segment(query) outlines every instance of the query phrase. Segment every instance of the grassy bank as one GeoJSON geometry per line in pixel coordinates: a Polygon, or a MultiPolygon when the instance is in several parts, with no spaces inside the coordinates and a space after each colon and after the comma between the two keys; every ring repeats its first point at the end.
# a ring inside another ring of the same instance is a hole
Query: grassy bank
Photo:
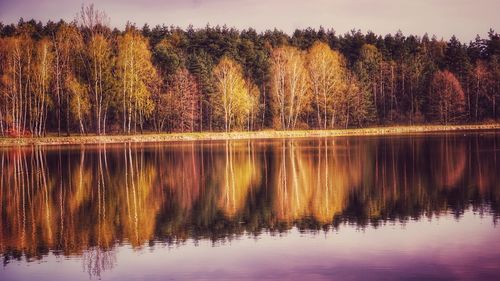
{"type": "Polygon", "coordinates": [[[104,136],[88,135],[84,136],[74,135],[68,137],[64,136],[51,136],[36,138],[23,137],[19,138],[0,138],[0,146],[37,145],[87,144],[108,143],[141,142],[161,142],[180,141],[203,140],[247,139],[286,138],[327,137],[342,136],[392,135],[421,133],[430,132],[459,131],[476,130],[500,129],[500,123],[495,124],[467,125],[438,125],[404,126],[380,127],[351,129],[321,130],[310,130],[280,131],[268,130],[252,132],[232,132],[228,133],[220,132],[173,133],[150,133],[134,135],[108,135],[104,136]]]}

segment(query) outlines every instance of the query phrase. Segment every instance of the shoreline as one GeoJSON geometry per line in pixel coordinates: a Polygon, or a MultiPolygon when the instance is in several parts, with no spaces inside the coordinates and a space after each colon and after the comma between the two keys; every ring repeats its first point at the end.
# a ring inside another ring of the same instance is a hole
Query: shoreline
{"type": "Polygon", "coordinates": [[[407,134],[439,132],[486,130],[500,129],[500,123],[492,124],[466,125],[420,125],[377,127],[349,129],[315,130],[305,130],[283,131],[272,130],[233,132],[204,132],[182,133],[149,133],[133,135],[105,135],[101,136],[91,135],[52,136],[40,137],[36,138],[26,137],[17,138],[11,137],[0,137],[0,147],[38,145],[64,145],[120,143],[136,142],[134,143],[187,141],[218,140],[268,139],[277,138],[297,138],[320,137],[364,136],[402,135],[407,134]]]}

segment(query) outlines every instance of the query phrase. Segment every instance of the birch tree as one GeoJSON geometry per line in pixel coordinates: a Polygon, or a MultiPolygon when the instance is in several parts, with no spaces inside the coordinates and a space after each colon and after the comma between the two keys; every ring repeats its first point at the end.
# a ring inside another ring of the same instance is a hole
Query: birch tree
{"type": "Polygon", "coordinates": [[[281,129],[295,129],[300,116],[308,108],[310,101],[309,76],[307,72],[305,54],[296,48],[288,46],[273,49],[271,56],[271,88],[279,116],[279,125],[281,129]]]}
{"type": "Polygon", "coordinates": [[[338,114],[338,106],[341,94],[344,89],[345,77],[345,62],[343,57],[339,52],[331,50],[327,44],[320,42],[316,42],[309,50],[307,56],[307,67],[310,77],[312,94],[314,98],[318,127],[325,129],[328,127],[334,127],[337,122],[336,118],[338,114]]]}
{"type": "Polygon", "coordinates": [[[112,73],[113,55],[110,42],[103,34],[97,34],[92,36],[87,46],[88,50],[90,69],[89,82],[89,86],[92,97],[92,101],[94,116],[94,125],[95,131],[98,135],[105,134],[107,112],[108,106],[112,97],[112,88],[111,90],[113,74],[112,73]]]}
{"type": "Polygon", "coordinates": [[[152,84],[159,83],[156,70],[153,66],[151,60],[151,54],[148,41],[137,31],[133,29],[129,29],[124,35],[118,38],[118,62],[117,60],[119,84],[121,89],[121,93],[120,97],[122,106],[123,126],[123,131],[127,133],[136,132],[138,123],[142,132],[145,119],[152,113],[154,107],[151,96],[152,84]]]}
{"type": "Polygon", "coordinates": [[[36,44],[35,55],[35,61],[33,69],[33,77],[34,81],[33,94],[33,98],[31,110],[31,114],[33,121],[32,135],[36,136],[41,136],[45,134],[48,109],[52,102],[49,95],[50,85],[52,77],[51,66],[54,56],[52,50],[51,42],[47,39],[43,39],[36,44]]]}
{"type": "Polygon", "coordinates": [[[110,20],[106,13],[97,9],[92,4],[87,6],[82,5],[79,15],[79,21],[82,29],[88,39],[86,46],[87,55],[85,59],[86,66],[87,80],[93,108],[93,120],[95,133],[99,135],[106,133],[106,123],[108,107],[112,99],[112,89],[113,79],[112,70],[114,62],[114,58],[108,32],[106,32],[110,20]]]}
{"type": "Polygon", "coordinates": [[[243,75],[241,66],[233,60],[227,57],[223,57],[214,69],[213,73],[215,81],[216,89],[211,102],[215,116],[223,121],[225,131],[228,132],[235,128],[243,126],[248,117],[252,104],[250,93],[243,75]]]}
{"type": "Polygon", "coordinates": [[[86,132],[85,126],[86,122],[85,122],[90,116],[91,105],[88,93],[88,87],[76,77],[71,74],[66,77],[65,84],[65,88],[67,89],[70,100],[68,105],[70,113],[72,118],[78,121],[79,130],[81,134],[85,134],[86,132]]]}
{"type": "Polygon", "coordinates": [[[61,131],[62,112],[65,110],[66,132],[69,136],[70,126],[70,109],[71,91],[68,87],[72,83],[66,83],[66,80],[71,80],[71,76],[73,76],[78,64],[82,63],[81,59],[81,52],[83,49],[83,39],[80,32],[77,28],[75,24],[69,24],[63,23],[53,36],[54,54],[54,89],[57,125],[58,134],[60,135],[61,131]],[[65,109],[62,108],[65,104],[65,109]]]}
{"type": "Polygon", "coordinates": [[[18,136],[24,134],[27,130],[32,128],[32,118],[31,113],[32,101],[33,69],[35,49],[33,40],[25,34],[22,34],[17,36],[0,39],[0,48],[1,92],[3,99],[0,114],[3,120],[0,124],[2,131],[8,131],[11,135],[18,136]]]}

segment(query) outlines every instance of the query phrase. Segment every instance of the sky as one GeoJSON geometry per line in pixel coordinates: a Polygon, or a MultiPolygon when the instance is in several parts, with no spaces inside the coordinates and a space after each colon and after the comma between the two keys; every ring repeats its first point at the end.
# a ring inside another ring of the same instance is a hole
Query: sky
{"type": "Polygon", "coordinates": [[[160,24],[172,25],[185,28],[191,24],[195,27],[222,25],[244,29],[251,27],[259,31],[277,28],[290,34],[297,28],[333,28],[339,35],[354,29],[359,29],[363,32],[372,31],[378,34],[393,34],[400,30],[405,34],[422,35],[426,33],[445,39],[455,35],[464,43],[473,40],[477,34],[486,37],[488,30],[492,27],[495,31],[500,32],[500,0],[318,0],[141,0],[24,0],[0,0],[0,21],[4,23],[17,23],[19,18],[40,20],[44,23],[48,20],[57,21],[61,19],[69,21],[75,18],[82,4],[94,3],[95,7],[106,12],[111,19],[111,26],[123,29],[128,20],[141,27],[147,22],[151,27],[160,24]]]}

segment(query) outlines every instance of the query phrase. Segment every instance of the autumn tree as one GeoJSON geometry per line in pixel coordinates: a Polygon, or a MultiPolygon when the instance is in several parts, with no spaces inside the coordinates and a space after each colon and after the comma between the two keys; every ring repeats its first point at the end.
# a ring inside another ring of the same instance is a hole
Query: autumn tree
{"type": "Polygon", "coordinates": [[[51,105],[50,92],[50,86],[53,75],[51,66],[53,59],[53,55],[51,43],[48,39],[42,39],[41,41],[37,42],[35,50],[35,59],[33,69],[33,78],[34,82],[33,89],[33,105],[31,108],[31,114],[33,122],[32,134],[35,136],[41,136],[45,133],[48,110],[50,103],[51,105]]]}
{"type": "Polygon", "coordinates": [[[71,95],[72,91],[68,87],[72,85],[72,83],[67,83],[67,80],[73,80],[77,66],[82,63],[81,59],[81,54],[83,50],[83,39],[81,34],[75,24],[70,24],[62,23],[58,28],[55,34],[53,34],[54,58],[54,90],[56,105],[57,130],[59,135],[61,132],[61,123],[62,119],[63,103],[65,103],[65,114],[64,119],[66,119],[66,132],[69,136],[71,115],[70,112],[71,95]]]}
{"type": "Polygon", "coordinates": [[[93,117],[94,129],[97,134],[106,134],[106,124],[108,108],[113,98],[113,83],[114,77],[112,72],[115,61],[111,43],[107,29],[109,22],[109,18],[104,12],[94,8],[93,4],[86,6],[82,6],[79,16],[79,21],[87,39],[86,46],[86,56],[85,60],[86,66],[86,79],[90,90],[89,93],[92,97],[93,117]]]}
{"type": "Polygon", "coordinates": [[[271,88],[278,114],[279,120],[278,122],[281,129],[294,129],[299,121],[299,116],[305,112],[310,103],[309,76],[307,72],[305,54],[296,48],[288,46],[273,49],[271,56],[271,88]]]}
{"type": "Polygon", "coordinates": [[[211,101],[212,106],[215,116],[224,123],[223,129],[227,132],[235,128],[240,128],[245,124],[252,108],[252,99],[242,72],[241,66],[233,60],[227,57],[223,57],[214,69],[213,73],[216,89],[211,101]]]}
{"type": "Polygon", "coordinates": [[[168,116],[170,117],[171,128],[175,130],[179,130],[182,132],[193,132],[198,127],[199,121],[199,116],[200,98],[201,96],[199,88],[194,77],[188,70],[183,68],[178,70],[173,77],[169,86],[168,87],[168,100],[170,101],[169,112],[168,116]]]}
{"type": "Polygon", "coordinates": [[[371,94],[366,90],[353,73],[348,72],[346,76],[342,94],[340,95],[339,108],[340,113],[338,118],[339,120],[339,124],[344,125],[345,129],[352,124],[358,127],[362,127],[366,124],[372,122],[375,118],[375,112],[373,102],[371,98],[371,94]]]}
{"type": "Polygon", "coordinates": [[[169,117],[170,110],[169,106],[171,105],[170,96],[167,91],[164,82],[160,79],[158,79],[158,83],[152,85],[151,90],[151,97],[154,107],[152,115],[152,120],[153,128],[156,132],[160,132],[164,131],[166,127],[169,120],[170,116],[169,117]]]}
{"type": "Polygon", "coordinates": [[[1,84],[1,103],[0,114],[1,120],[0,124],[3,135],[10,131],[18,130],[21,123],[16,113],[18,106],[18,101],[20,98],[20,92],[19,85],[21,85],[21,79],[18,75],[17,68],[20,62],[20,57],[16,55],[21,49],[17,46],[19,43],[19,38],[10,37],[6,38],[0,38],[0,50],[1,84]]]}
{"type": "Polygon", "coordinates": [[[88,93],[88,87],[76,77],[72,74],[69,74],[64,82],[64,86],[68,91],[67,95],[71,98],[68,102],[69,111],[72,118],[78,121],[79,130],[82,135],[86,133],[85,127],[86,121],[90,116],[91,106],[90,99],[88,93]]]}
{"type": "Polygon", "coordinates": [[[461,85],[455,76],[450,72],[446,70],[442,71],[437,71],[434,75],[431,84],[429,95],[429,106],[430,110],[429,114],[434,118],[445,124],[452,122],[455,122],[461,118],[464,111],[465,102],[464,101],[465,97],[461,85]]]}
{"type": "Polygon", "coordinates": [[[260,115],[263,110],[262,106],[264,105],[260,103],[261,93],[258,86],[254,82],[247,78],[246,82],[246,86],[248,90],[249,98],[249,106],[250,104],[248,116],[246,124],[247,130],[255,130],[257,126],[257,121],[260,115]]]}
{"type": "Polygon", "coordinates": [[[151,93],[152,87],[155,83],[159,83],[157,73],[152,63],[148,40],[141,35],[137,30],[129,27],[128,31],[123,35],[118,38],[118,59],[117,63],[119,84],[121,89],[121,93],[120,97],[122,106],[123,126],[123,132],[130,133],[133,125],[133,131],[136,132],[138,124],[142,132],[145,119],[150,115],[154,107],[151,97],[151,93]]]}
{"type": "Polygon", "coordinates": [[[336,118],[338,114],[338,107],[341,94],[345,87],[345,64],[343,56],[339,52],[331,50],[327,44],[319,42],[315,42],[309,50],[307,56],[307,66],[310,76],[312,95],[313,93],[317,117],[318,127],[325,129],[336,125],[336,118]]]}
{"type": "Polygon", "coordinates": [[[33,87],[34,79],[33,79],[35,59],[35,45],[32,39],[25,34],[22,34],[17,36],[0,39],[0,59],[2,104],[2,112],[0,112],[2,116],[3,122],[1,123],[2,131],[8,131],[13,135],[19,135],[25,133],[28,128],[33,133],[33,122],[37,116],[32,116],[33,98],[33,87]]]}

